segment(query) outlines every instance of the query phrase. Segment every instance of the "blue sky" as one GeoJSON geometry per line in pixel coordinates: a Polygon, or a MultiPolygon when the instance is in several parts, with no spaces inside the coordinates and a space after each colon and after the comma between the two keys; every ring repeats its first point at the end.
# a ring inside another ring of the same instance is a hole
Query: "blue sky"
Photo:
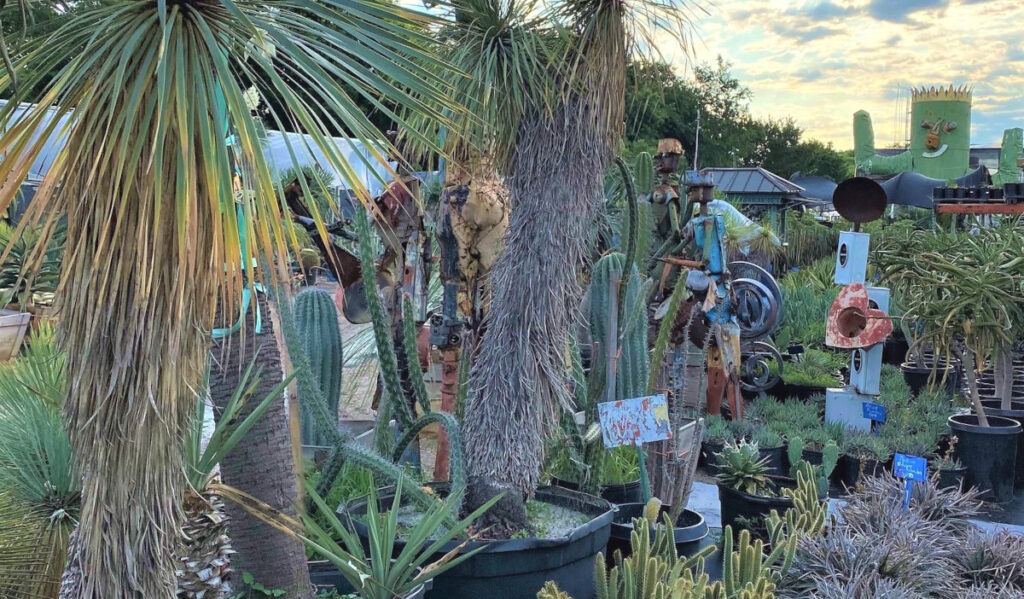
{"type": "Polygon", "coordinates": [[[852,113],[861,108],[869,111],[873,117],[877,145],[884,146],[902,139],[910,87],[958,84],[973,85],[972,144],[999,145],[1004,128],[1024,127],[1024,0],[745,0],[703,0],[706,11],[696,22],[697,35],[692,58],[664,46],[661,53],[684,75],[692,62],[710,62],[719,54],[732,63],[733,72],[755,93],[750,107],[757,116],[792,117],[813,137],[832,142],[840,149],[852,147],[852,113]]]}

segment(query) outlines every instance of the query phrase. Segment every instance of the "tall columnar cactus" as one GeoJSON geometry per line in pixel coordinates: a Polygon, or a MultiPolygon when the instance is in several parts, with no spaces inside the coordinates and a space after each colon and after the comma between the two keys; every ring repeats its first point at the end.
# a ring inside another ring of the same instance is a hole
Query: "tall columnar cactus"
{"type": "MultiPolygon", "coordinates": [[[[322,289],[308,288],[297,294],[294,303],[294,319],[312,372],[327,406],[328,413],[336,423],[338,417],[338,405],[342,382],[343,348],[336,306],[330,293],[322,289]]],[[[311,410],[305,408],[305,404],[315,399],[302,397],[300,404],[303,408],[301,424],[302,443],[306,445],[326,445],[330,440],[319,432],[311,410]]]]}
{"type": "Polygon", "coordinates": [[[429,397],[418,357],[417,335],[412,303],[407,295],[403,300],[403,319],[402,324],[403,348],[405,352],[410,385],[416,402],[420,405],[422,412],[427,415],[431,410],[429,397]]]}
{"type": "MultiPolygon", "coordinates": [[[[635,267],[629,280],[619,284],[625,286],[624,300],[619,313],[624,316],[618,322],[615,399],[622,399],[646,395],[649,375],[649,358],[647,350],[647,323],[646,300],[651,288],[651,281],[640,277],[635,267]]],[[[591,337],[597,349],[593,354],[590,386],[593,397],[601,397],[603,393],[607,360],[606,352],[611,301],[611,280],[621,279],[625,259],[622,254],[612,253],[603,257],[595,264],[592,275],[590,293],[590,319],[591,337]]]]}
{"type": "MultiPolygon", "coordinates": [[[[365,210],[356,209],[354,221],[356,232],[359,238],[358,249],[367,304],[371,317],[378,357],[378,364],[386,393],[389,410],[381,410],[385,414],[390,413],[394,415],[403,430],[413,423],[413,414],[409,403],[402,390],[401,378],[390,329],[390,320],[384,309],[377,292],[376,267],[374,256],[373,234],[365,210]]],[[[386,419],[382,424],[386,427],[386,419]]]]}

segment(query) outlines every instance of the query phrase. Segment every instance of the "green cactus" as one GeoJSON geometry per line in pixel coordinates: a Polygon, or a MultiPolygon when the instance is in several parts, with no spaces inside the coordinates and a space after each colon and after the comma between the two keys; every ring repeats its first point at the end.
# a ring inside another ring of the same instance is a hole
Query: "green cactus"
{"type": "MultiPolygon", "coordinates": [[[[624,298],[618,332],[618,361],[616,365],[616,400],[647,395],[649,370],[649,358],[647,350],[647,323],[646,300],[653,281],[642,278],[635,267],[625,287],[624,298]]],[[[606,346],[610,301],[610,282],[613,278],[621,280],[625,258],[620,253],[611,253],[601,258],[595,265],[592,275],[590,290],[590,317],[591,337],[598,349],[593,355],[590,384],[591,398],[603,397],[607,361],[606,346]]]]}
{"type": "Polygon", "coordinates": [[[557,584],[553,581],[547,581],[544,586],[537,594],[537,599],[572,599],[568,594],[560,590],[557,584]]]}
{"type": "Polygon", "coordinates": [[[454,416],[446,412],[436,411],[419,417],[409,428],[403,430],[403,434],[396,444],[392,454],[393,461],[398,462],[406,448],[410,445],[422,429],[433,423],[439,424],[445,431],[449,439],[450,463],[449,467],[450,471],[451,489],[453,493],[465,488],[466,480],[465,457],[463,451],[463,444],[460,425],[454,416]]]}
{"type": "MultiPolygon", "coordinates": [[[[815,474],[814,478],[820,496],[826,495],[829,487],[829,478],[837,465],[840,452],[839,448],[835,441],[829,439],[822,448],[822,464],[812,466],[815,474]]],[[[805,462],[802,454],[805,442],[799,437],[791,437],[787,451],[790,465],[790,476],[796,478],[800,469],[805,462]]]]}
{"type": "Polygon", "coordinates": [[[414,396],[424,414],[429,414],[431,410],[430,402],[418,356],[416,327],[411,300],[407,295],[403,300],[403,319],[402,324],[404,349],[406,356],[408,373],[414,396]]]}
{"type": "Polygon", "coordinates": [[[634,159],[633,172],[636,190],[641,196],[647,196],[653,190],[655,181],[655,169],[652,156],[647,152],[639,152],[634,159]]]}
{"type": "MultiPolygon", "coordinates": [[[[682,299],[686,292],[685,285],[676,284],[670,297],[668,309],[659,326],[657,335],[650,362],[648,388],[652,389],[656,387],[658,373],[664,361],[664,357],[671,339],[671,335],[682,299]]],[[[678,280],[685,280],[686,272],[682,271],[678,280]]]]}
{"type": "Polygon", "coordinates": [[[804,442],[802,438],[798,436],[788,438],[787,456],[790,466],[790,476],[795,478],[798,466],[803,460],[803,454],[804,442]]]}
{"type": "MultiPolygon", "coordinates": [[[[784,554],[783,545],[775,546],[772,552],[766,557],[764,551],[764,543],[759,539],[753,540],[749,531],[745,529],[740,531],[739,536],[734,545],[732,527],[727,525],[723,532],[723,570],[722,581],[726,596],[730,599],[739,597],[762,598],[774,597],[777,575],[770,566],[784,554]]],[[[791,544],[795,552],[795,543],[791,544]]]]}
{"type": "MultiPolygon", "coordinates": [[[[293,308],[295,321],[310,367],[323,397],[327,402],[328,413],[335,422],[338,417],[338,404],[342,382],[343,350],[336,306],[330,293],[322,289],[308,288],[296,295],[293,308]]],[[[325,445],[328,441],[326,437],[319,433],[312,411],[304,407],[313,398],[302,397],[300,403],[302,410],[301,429],[302,443],[306,445],[325,445]]]]}
{"type": "MultiPolygon", "coordinates": [[[[282,333],[296,376],[296,383],[299,395],[313,400],[305,402],[306,408],[311,410],[320,434],[324,435],[333,449],[322,471],[316,492],[321,496],[326,496],[340,473],[345,462],[349,461],[372,472],[382,481],[393,483],[408,478],[408,474],[404,468],[398,466],[374,451],[362,447],[349,435],[343,433],[329,414],[326,400],[321,393],[318,383],[309,366],[309,359],[303,346],[288,302],[283,300],[285,296],[283,290],[278,288],[276,294],[282,333]]],[[[403,495],[427,509],[436,503],[436,499],[415,485],[403,485],[403,495]]]]}
{"type": "MultiPolygon", "coordinates": [[[[390,330],[390,320],[382,305],[377,291],[376,268],[372,239],[374,235],[369,224],[366,211],[362,209],[356,209],[354,216],[355,231],[359,238],[358,249],[368,309],[371,315],[378,360],[378,364],[386,393],[389,410],[384,410],[384,414],[393,413],[402,429],[407,428],[413,422],[413,415],[409,403],[402,390],[401,379],[390,330]]],[[[382,422],[386,426],[387,420],[382,422]]]]}

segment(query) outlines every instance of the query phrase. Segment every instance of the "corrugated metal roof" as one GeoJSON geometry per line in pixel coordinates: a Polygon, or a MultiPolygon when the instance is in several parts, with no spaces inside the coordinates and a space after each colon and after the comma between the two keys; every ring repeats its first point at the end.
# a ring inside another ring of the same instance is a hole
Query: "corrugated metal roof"
{"type": "Polygon", "coordinates": [[[715,187],[728,194],[765,194],[796,195],[803,191],[801,187],[760,167],[738,167],[734,168],[703,168],[700,173],[712,173],[715,187]]]}

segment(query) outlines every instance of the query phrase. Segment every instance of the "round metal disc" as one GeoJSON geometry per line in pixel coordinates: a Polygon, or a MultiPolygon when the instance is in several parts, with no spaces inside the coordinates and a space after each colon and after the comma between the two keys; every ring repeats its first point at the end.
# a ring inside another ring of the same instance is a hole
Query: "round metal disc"
{"type": "Polygon", "coordinates": [[[759,282],[771,291],[781,312],[783,308],[783,296],[780,288],[775,278],[762,267],[754,263],[743,261],[733,261],[727,265],[733,279],[751,279],[759,282]]]}
{"type": "Polygon", "coordinates": [[[844,218],[854,223],[865,223],[873,221],[881,217],[884,213],[887,203],[887,197],[883,188],[875,181],[866,177],[854,177],[844,181],[837,186],[833,195],[833,205],[836,211],[844,218]]]}

